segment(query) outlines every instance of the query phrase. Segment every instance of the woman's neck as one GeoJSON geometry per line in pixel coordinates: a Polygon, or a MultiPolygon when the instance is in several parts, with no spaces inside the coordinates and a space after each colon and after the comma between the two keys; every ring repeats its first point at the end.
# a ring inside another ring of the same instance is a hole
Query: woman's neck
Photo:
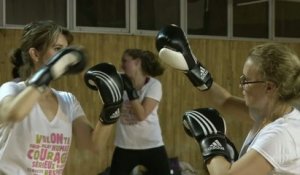
{"type": "Polygon", "coordinates": [[[55,97],[53,92],[51,88],[47,87],[47,88],[40,98],[40,101],[47,100],[50,98],[51,98],[55,97]]]}
{"type": "Polygon", "coordinates": [[[271,113],[270,117],[270,121],[273,121],[279,118],[284,116],[285,115],[289,113],[293,110],[293,107],[290,105],[286,103],[281,103],[276,106],[275,107],[273,113],[271,113]]]}
{"type": "Polygon", "coordinates": [[[139,90],[146,84],[147,80],[147,76],[143,75],[138,75],[140,76],[136,76],[133,81],[133,84],[136,89],[139,90]]]}
{"type": "Polygon", "coordinates": [[[293,110],[293,107],[286,103],[278,102],[276,103],[270,104],[266,107],[263,109],[258,110],[252,109],[250,110],[250,114],[253,118],[255,120],[255,124],[254,126],[255,128],[260,129],[269,123],[270,123],[283,116],[289,113],[293,110]]]}
{"type": "Polygon", "coordinates": [[[276,104],[275,103],[274,107],[269,110],[269,112],[264,119],[263,124],[264,122],[264,126],[265,125],[274,121],[277,119],[282,117],[289,113],[293,110],[293,107],[286,103],[282,103],[280,102],[276,104]]]}

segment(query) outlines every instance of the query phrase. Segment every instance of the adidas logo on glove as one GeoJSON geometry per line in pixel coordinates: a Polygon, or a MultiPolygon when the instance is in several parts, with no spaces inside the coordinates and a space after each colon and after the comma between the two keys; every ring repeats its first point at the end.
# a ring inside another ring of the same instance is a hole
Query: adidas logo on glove
{"type": "Polygon", "coordinates": [[[118,118],[120,115],[120,109],[119,108],[113,113],[112,114],[110,117],[112,119],[118,118]]]}
{"type": "Polygon", "coordinates": [[[217,149],[221,150],[225,150],[225,149],[222,145],[218,140],[215,140],[208,148],[207,150],[210,150],[208,151],[213,150],[217,150],[217,149]]]}
{"type": "Polygon", "coordinates": [[[200,66],[200,78],[204,80],[209,72],[204,68],[200,66]]]}

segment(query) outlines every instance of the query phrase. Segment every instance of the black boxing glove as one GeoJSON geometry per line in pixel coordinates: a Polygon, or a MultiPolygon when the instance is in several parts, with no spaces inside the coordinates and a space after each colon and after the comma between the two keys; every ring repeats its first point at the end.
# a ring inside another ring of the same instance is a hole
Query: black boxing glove
{"type": "Polygon", "coordinates": [[[122,105],[123,99],[122,97],[124,89],[123,82],[121,77],[117,71],[114,65],[107,63],[100,63],[88,69],[84,76],[84,79],[87,86],[93,90],[97,90],[104,105],[103,106],[100,114],[99,119],[103,124],[110,124],[115,123],[118,119],[120,115],[120,110],[122,105]]]}
{"type": "Polygon", "coordinates": [[[226,129],[226,125],[224,119],[220,115],[218,111],[212,108],[200,108],[191,111],[185,112],[183,118],[183,124],[185,132],[191,137],[195,138],[199,145],[201,150],[204,161],[206,163],[212,158],[216,156],[222,156],[226,158],[230,162],[236,161],[238,158],[238,153],[234,145],[225,135],[226,129]]]}
{"type": "Polygon", "coordinates": [[[129,77],[125,74],[121,74],[122,80],[123,80],[124,88],[130,101],[133,100],[138,99],[139,97],[139,96],[135,88],[134,88],[132,83],[129,77]]]}
{"type": "Polygon", "coordinates": [[[48,62],[37,71],[28,79],[27,84],[27,85],[36,87],[42,91],[48,86],[51,81],[56,79],[66,74],[74,74],[79,73],[85,69],[86,63],[87,58],[86,55],[81,48],[75,47],[68,47],[58,51],[54,56],[50,58],[48,62]]]}
{"type": "Polygon", "coordinates": [[[184,33],[181,28],[173,24],[164,27],[159,31],[156,37],[156,47],[159,53],[159,58],[163,60],[167,64],[172,67],[179,70],[184,71],[185,75],[188,77],[192,84],[200,90],[204,91],[209,89],[213,83],[213,79],[211,75],[207,69],[199,62],[192,52],[187,39],[184,33]]]}

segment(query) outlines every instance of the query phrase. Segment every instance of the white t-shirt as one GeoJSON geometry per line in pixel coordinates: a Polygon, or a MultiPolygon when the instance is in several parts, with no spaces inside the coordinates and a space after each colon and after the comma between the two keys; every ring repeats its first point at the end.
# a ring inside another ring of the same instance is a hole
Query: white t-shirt
{"type": "MultiPolygon", "coordinates": [[[[28,115],[22,121],[14,123],[0,123],[0,170],[9,175],[23,175],[32,174],[36,175],[53,174],[62,174],[67,158],[71,143],[72,133],[72,122],[79,116],[85,115],[79,103],[71,93],[53,90],[58,100],[59,105],[57,113],[55,117],[52,121],[48,120],[41,109],[39,104],[35,104],[33,108],[28,115]]],[[[5,97],[9,95],[15,95],[25,88],[24,82],[17,83],[13,82],[9,82],[2,85],[0,89],[0,101],[5,97]]]]}
{"type": "MultiPolygon", "coordinates": [[[[126,93],[124,93],[123,97],[124,101],[122,106],[121,115],[116,125],[116,130],[115,145],[122,148],[127,149],[146,149],[158,147],[163,145],[163,143],[159,121],[157,110],[158,110],[158,105],[154,108],[152,112],[148,115],[146,119],[142,121],[138,121],[132,111],[131,106],[126,93]]],[[[139,96],[139,100],[142,101],[146,97],[151,98],[159,102],[162,97],[162,90],[161,83],[156,79],[150,77],[148,81],[142,88],[142,89],[138,91],[139,96]]]]}
{"type": "Polygon", "coordinates": [[[258,133],[249,147],[248,150],[253,149],[260,153],[274,168],[272,175],[299,175],[300,173],[300,120],[300,113],[296,108],[290,113],[284,116],[267,125],[258,133]]]}

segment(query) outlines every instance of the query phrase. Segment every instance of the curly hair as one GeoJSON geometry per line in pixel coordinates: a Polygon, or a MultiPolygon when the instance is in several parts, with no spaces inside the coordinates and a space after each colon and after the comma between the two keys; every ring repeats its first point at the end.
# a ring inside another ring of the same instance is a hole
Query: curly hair
{"type": "Polygon", "coordinates": [[[157,56],[152,52],[147,50],[135,49],[128,49],[124,51],[123,55],[128,55],[132,57],[132,59],[140,59],[143,72],[153,77],[155,77],[163,74],[165,69],[164,68],[159,61],[157,56]]]}
{"type": "Polygon", "coordinates": [[[274,82],[277,86],[279,91],[279,100],[286,101],[286,102],[293,101],[299,99],[300,95],[300,62],[299,58],[293,50],[282,44],[276,43],[268,43],[256,46],[250,51],[248,58],[253,60],[256,63],[264,78],[266,80],[274,82]]]}

